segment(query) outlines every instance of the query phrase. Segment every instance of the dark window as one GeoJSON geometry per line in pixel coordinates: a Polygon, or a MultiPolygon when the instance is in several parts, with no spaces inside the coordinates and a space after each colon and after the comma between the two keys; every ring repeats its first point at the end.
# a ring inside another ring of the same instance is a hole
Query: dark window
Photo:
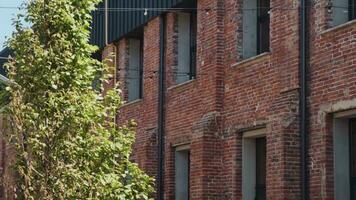
{"type": "Polygon", "coordinates": [[[351,20],[356,19],[356,0],[349,0],[349,20],[351,20]]]}
{"type": "Polygon", "coordinates": [[[350,184],[351,198],[352,200],[356,200],[356,119],[354,118],[355,119],[350,119],[350,184]]]}
{"type": "Polygon", "coordinates": [[[177,150],[175,153],[175,199],[178,200],[189,200],[190,196],[189,192],[190,184],[190,153],[189,149],[185,149],[183,150],[177,150]]]}
{"type": "Polygon", "coordinates": [[[259,54],[270,51],[269,50],[269,44],[270,36],[269,38],[270,32],[270,17],[269,13],[270,7],[270,0],[258,0],[257,3],[258,10],[257,15],[257,36],[258,34],[257,43],[257,54],[259,54]]]}
{"type": "Polygon", "coordinates": [[[143,78],[143,44],[142,39],[130,39],[129,42],[129,56],[126,79],[127,97],[127,101],[131,101],[135,100],[140,99],[142,98],[143,78]]]}
{"type": "Polygon", "coordinates": [[[176,83],[182,83],[195,78],[196,68],[196,46],[197,24],[197,17],[196,12],[189,12],[191,13],[183,12],[179,12],[178,15],[178,61],[176,75],[176,83]]]}
{"type": "Polygon", "coordinates": [[[332,26],[335,26],[340,25],[354,19],[356,19],[356,0],[331,0],[332,20],[332,26]]]}
{"type": "Polygon", "coordinates": [[[244,0],[243,3],[243,58],[247,58],[252,57],[265,52],[269,52],[270,40],[270,17],[269,13],[270,7],[270,0],[244,0]]]}
{"type": "Polygon", "coordinates": [[[244,200],[266,200],[266,174],[267,170],[266,163],[266,138],[264,134],[266,130],[262,129],[260,130],[254,130],[251,132],[248,131],[244,133],[243,139],[242,150],[242,191],[244,200]]]}
{"type": "Polygon", "coordinates": [[[190,79],[194,79],[196,74],[196,49],[197,31],[197,13],[192,11],[190,19],[191,20],[190,27],[191,25],[190,31],[191,35],[190,42],[190,74],[189,72],[190,79]]]}
{"type": "Polygon", "coordinates": [[[256,141],[256,200],[262,200],[266,199],[266,138],[264,137],[262,138],[257,138],[256,141]]]}

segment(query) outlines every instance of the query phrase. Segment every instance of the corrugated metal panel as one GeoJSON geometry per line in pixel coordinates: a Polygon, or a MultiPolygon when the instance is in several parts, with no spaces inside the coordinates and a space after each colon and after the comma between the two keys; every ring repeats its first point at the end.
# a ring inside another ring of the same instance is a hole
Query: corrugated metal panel
{"type": "MultiPolygon", "coordinates": [[[[193,0],[108,0],[109,11],[108,34],[108,42],[110,43],[117,40],[126,34],[131,32],[142,25],[146,23],[151,19],[161,14],[163,11],[155,11],[149,10],[147,14],[148,15],[144,15],[144,8],[171,8],[182,2],[190,2],[193,0]],[[119,9],[128,8],[132,10],[117,10],[114,9],[119,9]],[[133,10],[134,9],[142,9],[140,10],[133,10]]],[[[93,12],[93,25],[91,39],[91,43],[97,45],[101,48],[105,46],[105,25],[104,9],[93,12]]],[[[104,4],[102,2],[99,6],[100,8],[104,8],[104,4]]]]}
{"type": "Polygon", "coordinates": [[[97,45],[100,47],[104,46],[105,44],[104,36],[105,32],[105,27],[104,20],[105,18],[104,13],[102,9],[104,8],[104,4],[102,3],[101,2],[98,6],[99,10],[97,10],[93,11],[92,15],[93,17],[91,34],[90,43],[97,45]]]}

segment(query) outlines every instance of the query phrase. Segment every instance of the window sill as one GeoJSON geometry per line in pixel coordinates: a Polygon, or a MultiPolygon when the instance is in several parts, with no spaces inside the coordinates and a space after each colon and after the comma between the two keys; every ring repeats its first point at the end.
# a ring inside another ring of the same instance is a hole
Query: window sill
{"type": "Polygon", "coordinates": [[[126,107],[136,104],[138,104],[144,101],[142,100],[144,99],[136,99],[138,100],[134,100],[123,104],[120,108],[120,109],[126,107]]]}
{"type": "Polygon", "coordinates": [[[263,59],[265,59],[265,58],[270,56],[271,53],[270,52],[267,52],[260,54],[243,60],[238,62],[231,65],[231,67],[239,67],[247,65],[251,65],[258,62],[263,59]]]}
{"type": "Polygon", "coordinates": [[[193,82],[195,82],[196,79],[193,79],[189,80],[185,82],[175,85],[171,86],[172,87],[167,88],[168,91],[173,90],[176,88],[183,87],[185,85],[187,85],[193,82]]]}
{"type": "Polygon", "coordinates": [[[328,35],[333,33],[341,29],[342,29],[354,26],[355,24],[356,26],[356,19],[349,21],[345,23],[339,25],[325,30],[320,33],[319,35],[322,36],[328,35]]]}

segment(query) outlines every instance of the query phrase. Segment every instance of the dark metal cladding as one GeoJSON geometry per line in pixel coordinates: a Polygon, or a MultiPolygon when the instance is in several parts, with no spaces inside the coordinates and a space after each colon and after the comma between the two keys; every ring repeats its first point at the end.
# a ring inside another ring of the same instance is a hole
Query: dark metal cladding
{"type": "MultiPolygon", "coordinates": [[[[125,35],[133,31],[143,25],[147,23],[148,21],[164,12],[163,8],[172,8],[181,5],[185,6],[191,4],[192,0],[108,0],[108,6],[109,10],[108,15],[108,42],[111,43],[118,40],[125,35]],[[147,8],[147,15],[145,15],[145,8],[147,8]],[[151,10],[154,8],[159,8],[159,10],[151,10]]],[[[98,5],[100,9],[93,12],[93,18],[91,39],[91,43],[97,45],[102,49],[105,45],[105,22],[104,1],[98,5]]]]}
{"type": "Polygon", "coordinates": [[[8,48],[3,49],[0,53],[0,74],[4,76],[6,76],[6,72],[4,68],[4,64],[8,61],[7,60],[2,58],[7,58],[11,53],[10,49],[8,48]]]}

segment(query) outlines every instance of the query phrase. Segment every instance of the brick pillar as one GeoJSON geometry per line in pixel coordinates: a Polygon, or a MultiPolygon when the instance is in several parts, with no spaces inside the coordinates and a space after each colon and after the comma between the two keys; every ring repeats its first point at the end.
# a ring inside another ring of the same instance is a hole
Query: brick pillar
{"type": "Polygon", "coordinates": [[[213,200],[221,200],[223,195],[221,191],[224,187],[221,183],[221,177],[220,173],[222,165],[222,158],[221,149],[218,136],[218,130],[220,119],[220,114],[216,112],[212,112],[203,116],[193,127],[193,137],[191,145],[191,165],[190,178],[191,176],[190,185],[190,199],[195,200],[202,200],[206,199],[213,200]]]}
{"type": "Polygon", "coordinates": [[[116,70],[116,79],[122,92],[122,97],[125,102],[128,98],[128,94],[126,84],[127,69],[129,62],[129,40],[125,38],[123,38],[116,44],[117,48],[117,55],[116,60],[117,58],[116,65],[117,63],[116,70]]]}
{"type": "Polygon", "coordinates": [[[102,53],[102,59],[104,63],[108,65],[109,69],[109,72],[108,72],[110,76],[107,83],[103,83],[103,94],[105,95],[108,89],[114,87],[116,80],[116,68],[115,70],[116,64],[116,46],[113,44],[109,44],[109,45],[105,47],[102,53]]]}
{"type": "Polygon", "coordinates": [[[167,13],[166,30],[166,60],[166,76],[165,74],[166,80],[166,87],[168,88],[176,84],[176,78],[175,74],[177,71],[178,60],[177,56],[178,56],[177,52],[178,38],[178,25],[177,14],[175,13],[167,13]]]}
{"type": "Polygon", "coordinates": [[[13,172],[12,167],[15,161],[15,151],[7,142],[7,138],[5,135],[9,130],[7,126],[7,122],[6,119],[1,116],[0,117],[0,154],[1,172],[0,170],[1,176],[1,184],[0,199],[15,199],[15,187],[16,189],[15,178],[16,176],[14,170],[13,172]]]}
{"type": "Polygon", "coordinates": [[[269,117],[269,123],[267,127],[268,132],[267,135],[267,199],[273,200],[290,199],[301,199],[300,164],[300,145],[299,122],[298,106],[299,102],[298,96],[299,96],[298,90],[292,90],[292,91],[281,93],[278,98],[276,98],[269,110],[270,114],[269,117]]]}

